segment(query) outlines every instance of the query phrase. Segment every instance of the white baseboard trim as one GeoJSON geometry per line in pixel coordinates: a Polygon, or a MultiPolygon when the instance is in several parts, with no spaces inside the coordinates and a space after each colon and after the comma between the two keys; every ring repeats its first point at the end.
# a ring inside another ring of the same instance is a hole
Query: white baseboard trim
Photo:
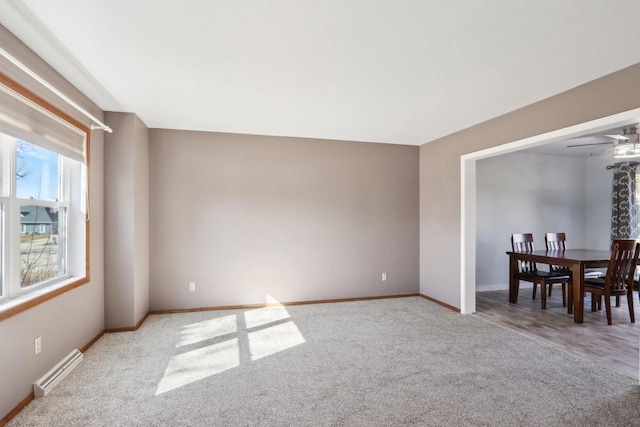
{"type": "MultiPolygon", "coordinates": [[[[476,288],[476,292],[483,292],[501,290],[508,290],[509,288],[509,284],[492,284],[494,285],[489,285],[479,286],[476,288]]],[[[521,282],[519,288],[522,289],[531,289],[533,285],[529,282],[521,282]]]]}

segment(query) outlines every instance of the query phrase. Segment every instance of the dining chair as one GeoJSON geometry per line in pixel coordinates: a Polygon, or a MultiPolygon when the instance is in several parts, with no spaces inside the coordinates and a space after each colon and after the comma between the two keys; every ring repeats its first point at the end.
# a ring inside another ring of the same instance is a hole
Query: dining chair
{"type": "Polygon", "coordinates": [[[605,306],[608,325],[612,325],[611,306],[611,297],[626,295],[628,304],[631,322],[635,324],[634,308],[633,304],[634,272],[637,265],[640,252],[640,242],[635,239],[619,239],[612,242],[611,258],[608,265],[606,274],[604,278],[585,278],[584,285],[585,292],[591,293],[592,311],[595,311],[597,301],[604,297],[605,306]]]}
{"type": "MultiPolygon", "coordinates": [[[[566,233],[561,232],[559,233],[545,233],[545,246],[547,250],[566,250],[566,233]]],[[[569,287],[568,291],[571,292],[572,269],[558,266],[551,266],[552,270],[560,274],[564,274],[570,277],[568,281],[569,287]]],[[[604,276],[603,272],[596,270],[585,270],[584,277],[587,278],[596,278],[604,276]]],[[[548,295],[552,296],[552,288],[550,285],[548,295]]]]}
{"type": "MultiPolygon", "coordinates": [[[[544,271],[538,270],[536,262],[528,261],[519,261],[518,272],[518,280],[530,282],[533,284],[533,299],[536,298],[537,285],[539,284],[541,288],[541,308],[546,309],[547,284],[550,288],[553,284],[560,283],[562,286],[563,307],[567,305],[566,298],[566,284],[569,279],[569,275],[556,271],[550,265],[550,271],[544,271]]],[[[512,250],[515,252],[530,252],[534,250],[533,237],[532,233],[525,233],[523,234],[511,234],[511,240],[512,250]]]]}

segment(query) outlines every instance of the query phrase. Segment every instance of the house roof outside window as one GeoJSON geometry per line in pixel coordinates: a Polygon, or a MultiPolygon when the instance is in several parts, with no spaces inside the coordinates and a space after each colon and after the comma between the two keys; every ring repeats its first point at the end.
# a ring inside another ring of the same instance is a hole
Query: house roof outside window
{"type": "Polygon", "coordinates": [[[21,215],[20,222],[22,224],[53,224],[58,222],[58,208],[53,208],[41,206],[22,206],[20,211],[21,215]]]}

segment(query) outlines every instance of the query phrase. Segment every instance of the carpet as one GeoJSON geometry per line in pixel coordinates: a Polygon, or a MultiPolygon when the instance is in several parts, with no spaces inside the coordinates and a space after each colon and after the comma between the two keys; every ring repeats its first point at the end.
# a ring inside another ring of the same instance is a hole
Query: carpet
{"type": "Polygon", "coordinates": [[[138,331],[103,335],[85,354],[84,361],[46,397],[34,400],[7,425],[12,426],[343,426],[416,425],[427,426],[529,426],[640,425],[639,388],[635,379],[607,370],[583,358],[473,316],[460,315],[420,297],[240,310],[151,315],[138,331]]]}

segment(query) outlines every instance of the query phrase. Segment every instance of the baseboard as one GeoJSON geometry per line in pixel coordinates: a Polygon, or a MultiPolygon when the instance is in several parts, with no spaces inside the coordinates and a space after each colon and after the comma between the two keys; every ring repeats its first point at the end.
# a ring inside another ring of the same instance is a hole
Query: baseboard
{"type": "Polygon", "coordinates": [[[98,334],[84,346],[79,350],[83,353],[87,351],[94,343],[104,335],[105,331],[106,330],[103,330],[98,334]]]}
{"type": "Polygon", "coordinates": [[[252,304],[244,305],[222,306],[207,307],[183,309],[155,310],[150,311],[149,314],[164,314],[181,313],[207,311],[228,310],[248,309],[261,308],[275,306],[284,306],[305,305],[316,304],[335,303],[361,301],[400,298],[415,297],[421,295],[418,293],[412,293],[410,294],[404,294],[364,297],[346,298],[319,300],[299,301],[275,303],[252,304]]]}
{"type": "MultiPolygon", "coordinates": [[[[3,427],[25,407],[34,399],[34,393],[32,392],[26,397],[15,407],[6,415],[0,420],[0,427],[3,427]]],[[[79,350],[83,353],[87,350],[105,334],[105,330],[100,332],[79,350]]]]}
{"type": "Polygon", "coordinates": [[[141,325],[142,325],[149,315],[150,314],[147,310],[147,312],[136,325],[135,328],[135,330],[139,329],[141,325]]]}
{"type": "Polygon", "coordinates": [[[232,310],[261,308],[275,306],[288,306],[348,302],[386,299],[416,297],[422,295],[418,293],[412,293],[410,294],[401,294],[377,296],[331,299],[320,300],[298,301],[275,303],[252,304],[223,306],[203,307],[183,309],[151,310],[139,321],[137,325],[128,327],[109,328],[102,331],[105,333],[130,332],[135,331],[141,326],[150,314],[168,314],[207,311],[232,310]]]}
{"type": "Polygon", "coordinates": [[[131,326],[129,327],[122,327],[105,329],[105,333],[110,333],[127,332],[131,332],[136,330],[135,326],[131,326]]]}
{"type": "Polygon", "coordinates": [[[111,328],[105,329],[104,333],[105,332],[107,333],[128,332],[137,331],[147,318],[150,314],[154,314],[151,312],[147,312],[142,318],[135,326],[125,327],[111,328]]]}
{"type": "Polygon", "coordinates": [[[419,296],[442,306],[458,313],[460,313],[460,309],[436,299],[426,295],[420,293],[419,296]]]}
{"type": "MultiPolygon", "coordinates": [[[[499,290],[509,290],[509,284],[493,284],[495,285],[476,286],[476,292],[498,291],[499,290]]],[[[521,282],[518,289],[532,289],[533,284],[529,282],[521,282]]]]}
{"type": "Polygon", "coordinates": [[[23,399],[19,404],[4,417],[0,421],[0,427],[4,426],[14,417],[25,407],[34,399],[34,394],[32,391],[28,396],[23,399]]]}
{"type": "Polygon", "coordinates": [[[508,290],[510,285],[506,284],[492,284],[494,285],[476,286],[476,292],[496,291],[501,290],[508,290]]]}

